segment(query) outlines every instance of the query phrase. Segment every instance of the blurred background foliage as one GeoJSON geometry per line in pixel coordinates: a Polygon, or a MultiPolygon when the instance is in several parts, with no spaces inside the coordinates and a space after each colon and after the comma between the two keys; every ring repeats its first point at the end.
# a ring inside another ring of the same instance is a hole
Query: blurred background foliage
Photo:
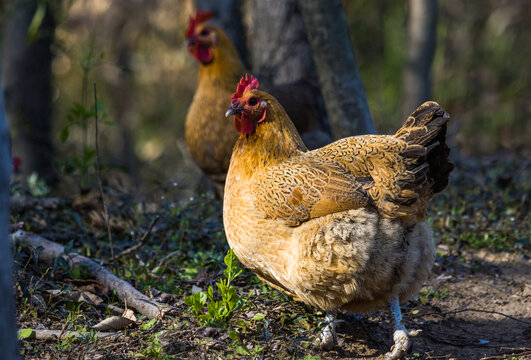
{"type": "MultiPolygon", "coordinates": [[[[89,108],[93,103],[92,84],[96,82],[103,115],[108,124],[100,127],[100,146],[104,162],[110,167],[126,168],[145,184],[175,183],[186,178],[197,178],[199,173],[190,166],[183,168],[187,163],[183,138],[184,120],[195,89],[197,64],[189,55],[184,45],[184,34],[188,19],[195,9],[193,0],[151,0],[70,0],[61,2],[53,49],[53,138],[60,166],[73,154],[80,151],[83,133],[68,124],[77,103],[89,108]],[[61,137],[66,127],[70,127],[68,139],[62,143],[61,137]]],[[[529,153],[531,102],[531,85],[529,60],[531,56],[531,2],[524,0],[474,0],[468,1],[440,0],[437,33],[437,47],[433,68],[433,99],[441,103],[454,118],[449,131],[451,145],[461,154],[490,154],[504,150],[521,154],[529,153]]],[[[393,132],[401,124],[402,76],[407,45],[408,1],[379,0],[342,1],[376,129],[381,133],[393,132]]],[[[92,123],[88,128],[88,139],[94,139],[94,128],[92,123]]],[[[244,23],[250,29],[250,17],[246,16],[244,23]]],[[[252,5],[252,1],[244,1],[244,9],[252,5]]]]}
{"type": "MultiPolygon", "coordinates": [[[[433,88],[433,99],[441,103],[452,116],[453,145],[465,154],[491,153],[503,149],[519,151],[528,146],[531,135],[530,117],[531,113],[531,69],[528,60],[531,55],[531,3],[527,1],[467,1],[448,0],[439,2],[436,52],[432,70],[433,88]]],[[[402,99],[402,70],[406,53],[407,3],[400,1],[376,1],[344,1],[345,10],[372,114],[378,130],[382,132],[392,131],[400,121],[397,117],[402,99]]]]}

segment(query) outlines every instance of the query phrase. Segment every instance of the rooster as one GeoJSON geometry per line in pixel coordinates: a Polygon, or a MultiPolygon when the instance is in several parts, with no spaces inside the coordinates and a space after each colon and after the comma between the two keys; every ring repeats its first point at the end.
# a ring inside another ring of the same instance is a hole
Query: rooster
{"type": "MultiPolygon", "coordinates": [[[[186,34],[188,51],[199,63],[198,85],[187,115],[185,125],[185,140],[192,157],[205,174],[212,180],[218,193],[222,194],[225,178],[233,147],[237,139],[237,134],[227,122],[223,115],[226,109],[226,102],[232,94],[234,85],[246,71],[234,45],[226,34],[218,27],[204,22],[212,17],[211,12],[197,11],[194,17],[190,18],[186,34]]],[[[313,115],[319,113],[314,101],[316,88],[307,81],[301,80],[295,83],[278,86],[270,91],[288,105],[287,109],[308,146],[314,148],[327,144],[332,140],[330,135],[322,129],[318,118],[313,115]]]]}
{"type": "Polygon", "coordinates": [[[453,166],[448,160],[449,150],[445,142],[448,115],[436,102],[426,102],[411,114],[395,135],[368,135],[345,138],[309,152],[281,104],[271,95],[258,89],[258,80],[245,76],[239,83],[225,116],[234,115],[234,125],[240,136],[234,148],[226,181],[223,214],[225,231],[230,246],[243,264],[272,286],[307,304],[327,311],[328,323],[321,333],[320,340],[327,349],[335,343],[334,315],[337,311],[364,312],[388,305],[395,322],[394,345],[386,358],[395,360],[409,348],[411,334],[402,323],[399,302],[406,300],[417,292],[429,274],[434,260],[434,242],[431,231],[425,220],[427,206],[432,196],[446,187],[453,166]]]}

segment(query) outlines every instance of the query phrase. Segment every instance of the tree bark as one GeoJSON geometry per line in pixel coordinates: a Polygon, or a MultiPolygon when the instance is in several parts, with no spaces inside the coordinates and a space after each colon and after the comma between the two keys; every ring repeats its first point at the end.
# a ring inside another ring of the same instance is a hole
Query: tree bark
{"type": "Polygon", "coordinates": [[[222,28],[232,41],[245,65],[248,65],[248,53],[246,43],[243,21],[242,6],[243,0],[195,0],[197,10],[213,11],[213,18],[208,22],[222,28]]]}
{"type": "Polygon", "coordinates": [[[317,74],[312,56],[312,50],[305,31],[304,24],[300,10],[296,0],[252,0],[251,5],[252,26],[251,33],[251,46],[253,69],[253,73],[260,76],[260,80],[272,85],[277,85],[296,82],[301,79],[313,80],[317,84],[317,74]]]}
{"type": "Polygon", "coordinates": [[[301,13],[297,0],[254,0],[250,3],[252,23],[250,31],[253,74],[259,78],[261,87],[275,96],[284,107],[299,131],[306,145],[311,148],[316,148],[327,144],[332,140],[331,133],[322,95],[318,84],[317,73],[313,59],[311,46],[307,37],[301,13]]]}
{"type": "Polygon", "coordinates": [[[51,47],[54,40],[55,24],[52,6],[49,2],[45,2],[44,16],[34,39],[30,39],[28,35],[28,29],[38,6],[38,0],[12,0],[10,4],[9,12],[4,25],[3,54],[3,65],[5,108],[10,123],[13,155],[22,159],[21,173],[28,174],[35,171],[42,177],[49,178],[54,178],[55,174],[52,161],[54,152],[51,136],[52,95],[51,82],[51,68],[52,54],[51,47]]]}
{"type": "Polygon", "coordinates": [[[349,136],[376,132],[371,116],[356,61],[342,7],[340,0],[330,0],[325,2],[318,0],[300,0],[299,3],[308,36],[313,52],[313,56],[317,69],[319,81],[324,98],[327,112],[334,137],[339,138],[349,136]]]}
{"type": "Polygon", "coordinates": [[[425,101],[430,100],[431,94],[431,82],[430,73],[436,47],[437,4],[437,0],[409,0],[410,12],[408,27],[408,45],[403,84],[404,90],[404,97],[402,103],[402,113],[403,117],[407,117],[410,113],[425,101]]]}
{"type": "MultiPolygon", "coordinates": [[[[12,170],[12,164],[9,146],[9,136],[5,114],[3,97],[0,92],[0,304],[0,347],[2,354],[2,358],[9,359],[17,359],[18,357],[15,317],[16,312],[12,279],[12,256],[8,238],[9,200],[9,183],[12,170]]],[[[2,89],[2,77],[0,72],[0,89],[2,89]]],[[[0,59],[0,71],[2,63],[0,59]]]]}

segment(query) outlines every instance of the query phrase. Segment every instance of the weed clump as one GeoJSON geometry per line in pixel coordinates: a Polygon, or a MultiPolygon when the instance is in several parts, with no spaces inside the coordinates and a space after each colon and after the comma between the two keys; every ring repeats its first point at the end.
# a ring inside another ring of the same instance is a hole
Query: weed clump
{"type": "Polygon", "coordinates": [[[238,259],[230,248],[223,261],[227,267],[224,271],[225,278],[220,279],[216,284],[221,300],[216,300],[213,287],[209,286],[207,291],[198,292],[190,296],[185,299],[185,304],[189,306],[191,312],[202,326],[211,326],[223,328],[228,327],[231,319],[235,312],[239,310],[243,307],[244,301],[239,296],[236,289],[230,284],[234,279],[241,274],[242,270],[237,267],[238,259]],[[204,311],[205,303],[207,306],[206,312],[204,311]],[[210,302],[207,304],[207,300],[210,302]]]}

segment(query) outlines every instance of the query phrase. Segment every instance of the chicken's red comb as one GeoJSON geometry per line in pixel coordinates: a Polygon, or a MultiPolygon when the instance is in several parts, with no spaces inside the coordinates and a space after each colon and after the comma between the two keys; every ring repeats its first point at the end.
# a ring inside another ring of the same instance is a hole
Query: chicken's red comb
{"type": "Polygon", "coordinates": [[[195,31],[195,27],[199,24],[213,17],[213,15],[211,11],[209,11],[197,10],[194,17],[190,17],[189,22],[189,24],[186,33],[186,38],[190,38],[194,35],[195,31]]]}
{"type": "Polygon", "coordinates": [[[250,77],[246,74],[245,76],[240,79],[240,81],[237,86],[237,91],[232,95],[231,100],[231,104],[233,104],[239,100],[243,94],[244,91],[254,89],[258,89],[259,85],[258,80],[251,75],[250,77]]]}

